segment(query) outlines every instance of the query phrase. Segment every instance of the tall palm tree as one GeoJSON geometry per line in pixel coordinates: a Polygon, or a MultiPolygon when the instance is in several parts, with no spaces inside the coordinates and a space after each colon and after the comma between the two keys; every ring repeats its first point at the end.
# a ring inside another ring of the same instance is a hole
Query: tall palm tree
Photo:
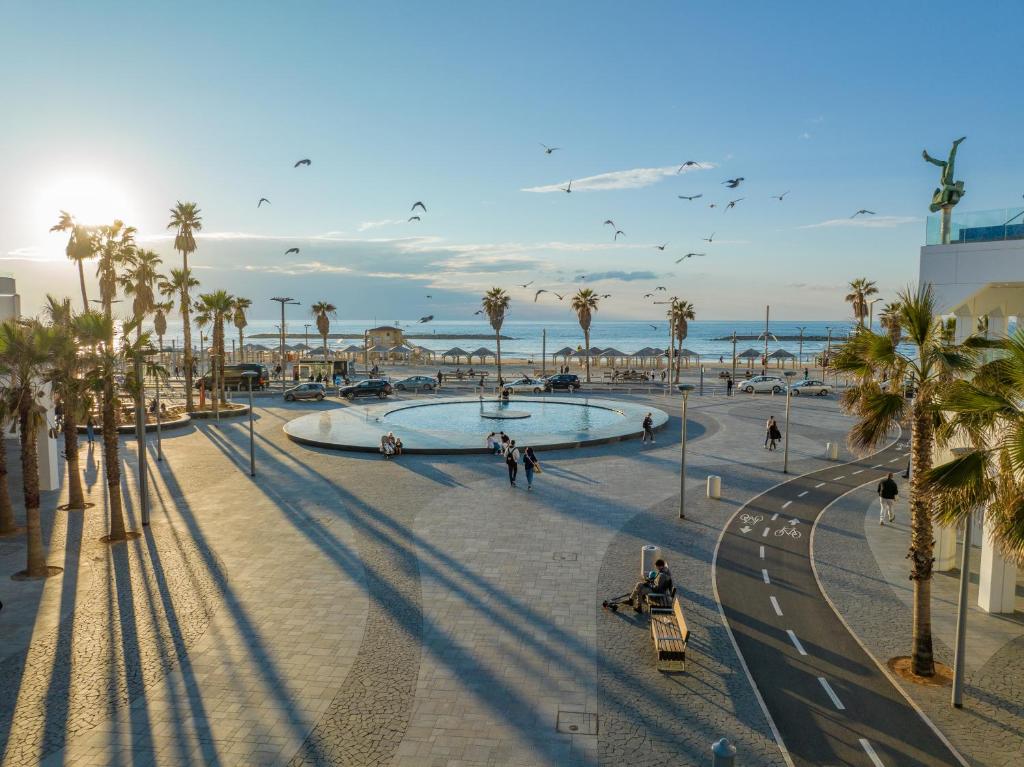
{"type": "MultiPolygon", "coordinates": [[[[79,316],[76,324],[82,343],[92,349],[88,361],[89,368],[85,374],[93,392],[100,396],[101,424],[109,520],[108,534],[103,540],[110,542],[123,541],[138,534],[127,531],[123,511],[119,454],[118,423],[119,398],[115,377],[120,372],[125,356],[108,340],[114,337],[114,320],[109,315],[90,311],[79,316]]],[[[122,326],[122,343],[130,343],[130,332],[135,329],[130,321],[122,326]]]]}
{"type": "Polygon", "coordinates": [[[119,270],[132,258],[135,251],[134,238],[136,231],[134,227],[126,226],[121,220],[115,220],[112,224],[99,227],[97,231],[96,244],[99,257],[97,268],[101,302],[105,315],[112,316],[112,305],[116,299],[119,282],[119,270]]]}
{"type": "Polygon", "coordinates": [[[69,232],[69,238],[65,251],[68,258],[77,264],[80,282],[81,295],[83,303],[83,311],[88,311],[89,307],[84,274],[84,261],[92,258],[95,254],[95,245],[92,231],[87,227],[77,224],[71,214],[62,210],[57,223],[50,228],[50,232],[69,232]]]}
{"type": "Polygon", "coordinates": [[[584,334],[586,377],[587,382],[591,382],[590,363],[590,330],[592,319],[592,313],[598,311],[599,297],[591,288],[582,288],[572,297],[571,308],[576,314],[581,328],[584,334]]]}
{"type": "Polygon", "coordinates": [[[241,361],[245,362],[244,343],[244,330],[247,325],[247,317],[246,312],[252,305],[251,299],[243,297],[235,296],[233,305],[232,321],[239,334],[239,353],[241,361]]]}
{"type": "Polygon", "coordinates": [[[878,290],[874,281],[870,281],[865,278],[856,278],[849,283],[850,292],[846,296],[844,300],[850,304],[853,310],[854,316],[863,328],[865,319],[869,313],[869,304],[867,300],[869,296],[877,294],[878,290]]]}
{"type": "Polygon", "coordinates": [[[323,356],[325,367],[327,364],[327,356],[328,336],[330,329],[330,318],[336,317],[336,307],[332,304],[326,301],[322,301],[312,305],[311,309],[312,315],[315,319],[317,329],[322,338],[323,352],[323,356]]]}
{"type": "MultiPolygon", "coordinates": [[[[178,301],[179,311],[183,317],[188,313],[188,307],[183,303],[190,300],[189,296],[191,289],[198,287],[199,281],[192,277],[189,270],[172,268],[169,273],[159,284],[159,290],[163,296],[167,297],[173,301],[178,301]]],[[[189,355],[187,371],[191,375],[191,358],[189,355]]],[[[189,344],[192,338],[189,334],[189,344]]]]}
{"type": "Polygon", "coordinates": [[[678,351],[675,362],[675,382],[679,383],[680,377],[679,361],[683,348],[683,343],[688,335],[688,322],[695,319],[695,310],[691,301],[679,300],[673,302],[668,314],[670,324],[673,326],[675,340],[678,344],[678,351]]]}
{"type": "Polygon", "coordinates": [[[853,375],[855,383],[842,395],[842,406],[858,418],[848,437],[852,446],[859,449],[875,449],[901,422],[910,421],[913,471],[910,485],[911,540],[908,555],[911,562],[910,578],[914,583],[913,610],[912,668],[914,674],[929,677],[934,675],[930,605],[934,542],[932,531],[931,501],[923,480],[932,466],[934,431],[937,414],[936,401],[955,376],[965,374],[973,368],[975,354],[970,344],[955,346],[943,342],[941,320],[935,316],[935,302],[929,286],[916,289],[907,289],[899,294],[901,327],[914,351],[910,354],[899,353],[889,334],[878,334],[867,328],[858,329],[839,349],[834,364],[836,371],[853,375]],[[904,391],[905,385],[915,392],[909,401],[904,391]]]}
{"type": "Polygon", "coordinates": [[[215,416],[219,413],[219,403],[225,400],[223,376],[225,343],[225,321],[233,312],[234,297],[223,289],[200,295],[200,302],[203,312],[209,316],[213,326],[213,335],[211,350],[213,359],[211,365],[213,384],[213,397],[212,406],[215,416]]]}
{"type": "Polygon", "coordinates": [[[89,383],[84,377],[84,358],[81,353],[76,314],[72,311],[70,299],[58,299],[48,294],[45,312],[50,326],[53,331],[52,362],[45,377],[62,406],[63,412],[62,432],[68,479],[68,504],[63,508],[80,510],[87,507],[82,481],[79,460],[78,424],[82,422],[91,408],[91,398],[89,394],[89,383]]]}
{"type": "Polygon", "coordinates": [[[497,375],[499,386],[503,384],[501,368],[501,356],[500,331],[509,308],[511,299],[505,290],[498,287],[493,287],[482,296],[482,308],[496,336],[496,353],[497,375]]]}
{"type": "MultiPolygon", "coordinates": [[[[4,433],[10,425],[11,414],[8,408],[8,401],[0,387],[0,536],[7,536],[21,531],[16,524],[9,489],[6,444],[4,433]]],[[[0,380],[9,380],[9,373],[4,363],[0,359],[0,380]]]]}
{"type": "MultiPolygon", "coordinates": [[[[175,230],[174,248],[182,255],[182,269],[185,274],[189,274],[188,256],[196,251],[195,232],[202,230],[201,212],[196,203],[179,201],[171,211],[171,218],[167,228],[175,230]]],[[[186,411],[191,412],[194,407],[193,395],[192,352],[190,315],[191,303],[189,291],[192,286],[187,279],[180,282],[182,292],[180,297],[179,306],[182,315],[185,377],[186,411]]]]}
{"type": "Polygon", "coordinates": [[[893,301],[885,305],[879,316],[880,327],[885,331],[892,341],[893,347],[898,346],[902,339],[902,331],[900,307],[899,301],[893,301]]]}
{"type": "Polygon", "coordinates": [[[39,383],[49,368],[53,341],[51,331],[37,321],[6,320],[0,326],[0,361],[9,376],[4,393],[7,403],[7,410],[16,416],[19,428],[23,492],[26,517],[27,539],[27,563],[22,575],[31,578],[45,577],[52,573],[47,566],[40,517],[40,488],[37,447],[38,432],[46,423],[44,406],[39,399],[41,393],[39,383]]]}
{"type": "Polygon", "coordinates": [[[1002,350],[999,357],[978,367],[972,379],[954,381],[939,399],[938,406],[948,418],[938,434],[944,443],[954,439],[970,446],[966,452],[927,472],[923,480],[933,498],[935,519],[945,525],[967,524],[974,509],[985,508],[986,529],[1006,556],[1019,566],[1024,564],[1024,452],[1019,447],[1024,444],[1024,405],[1019,394],[1024,390],[1024,330],[1017,330],[1012,336],[985,344],[1002,350]]]}
{"type": "MultiPolygon", "coordinates": [[[[164,339],[167,329],[167,314],[174,309],[174,304],[172,301],[154,302],[153,309],[154,316],[153,321],[153,328],[158,338],[158,342],[161,360],[163,359],[164,345],[164,339]]],[[[162,277],[157,289],[163,294],[163,286],[167,283],[162,277]]]]}
{"type": "Polygon", "coordinates": [[[156,306],[156,286],[162,278],[156,268],[163,262],[155,252],[143,249],[136,249],[125,260],[125,269],[120,278],[120,282],[125,295],[133,298],[132,315],[135,322],[137,339],[141,336],[143,323],[146,317],[153,312],[156,306]]]}

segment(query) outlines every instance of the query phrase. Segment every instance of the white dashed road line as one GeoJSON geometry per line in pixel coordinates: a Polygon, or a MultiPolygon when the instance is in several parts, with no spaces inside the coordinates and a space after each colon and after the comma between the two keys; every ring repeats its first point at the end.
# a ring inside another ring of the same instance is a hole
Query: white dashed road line
{"type": "Polygon", "coordinates": [[[869,742],[865,739],[862,738],[858,741],[875,767],[885,767],[884,763],[880,759],[869,742]]]}
{"type": "Polygon", "coordinates": [[[770,531],[770,528],[766,527],[765,527],[762,534],[762,537],[767,537],[770,531]]]}
{"type": "Polygon", "coordinates": [[[809,491],[804,491],[800,493],[797,495],[798,498],[803,497],[808,494],[809,491]]]}
{"type": "Polygon", "coordinates": [[[815,487],[816,489],[821,487],[825,485],[827,483],[823,482],[819,482],[819,483],[815,485],[815,487]]]}
{"type": "Polygon", "coordinates": [[[778,617],[782,617],[783,613],[776,597],[774,596],[770,596],[770,601],[778,617]]]}
{"type": "Polygon", "coordinates": [[[791,505],[792,501],[790,500],[791,501],[786,501],[782,506],[781,508],[784,510],[785,509],[790,505],[791,505]]]}
{"type": "Polygon", "coordinates": [[[883,467],[885,465],[883,464],[878,464],[871,467],[873,469],[878,469],[883,467]]]}
{"type": "Polygon", "coordinates": [[[818,677],[818,680],[835,707],[839,710],[845,710],[845,707],[840,700],[837,695],[828,682],[824,677],[818,677]]]}
{"type": "Polygon", "coordinates": [[[775,521],[778,518],[779,514],[778,512],[777,512],[773,514],[771,518],[771,521],[775,521]]]}
{"type": "Polygon", "coordinates": [[[770,581],[769,576],[767,570],[763,568],[762,571],[763,580],[765,584],[770,584],[770,581]]]}
{"type": "Polygon", "coordinates": [[[791,629],[786,629],[787,633],[793,644],[800,654],[806,656],[807,654],[806,650],[803,647],[799,640],[791,629]]]}
{"type": "Polygon", "coordinates": [[[888,462],[891,463],[896,462],[900,460],[900,457],[897,457],[892,459],[888,462]]]}
{"type": "Polygon", "coordinates": [[[864,470],[865,469],[861,469],[852,472],[852,475],[857,475],[863,472],[864,470]]]}
{"type": "Polygon", "coordinates": [[[841,480],[845,478],[845,475],[839,475],[841,476],[834,477],[832,481],[837,481],[841,480]]]}
{"type": "Polygon", "coordinates": [[[761,559],[765,559],[765,548],[762,544],[760,547],[759,554],[761,559]]]}

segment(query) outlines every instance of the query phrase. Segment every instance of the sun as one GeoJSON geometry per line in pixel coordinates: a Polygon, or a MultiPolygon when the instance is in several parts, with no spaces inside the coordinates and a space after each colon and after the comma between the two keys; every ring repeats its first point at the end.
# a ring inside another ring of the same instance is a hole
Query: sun
{"type": "Polygon", "coordinates": [[[35,209],[42,223],[48,227],[55,223],[61,210],[71,213],[77,222],[86,225],[108,224],[118,218],[130,224],[134,219],[134,206],[125,188],[114,179],[99,173],[82,172],[58,177],[41,187],[35,209]]]}

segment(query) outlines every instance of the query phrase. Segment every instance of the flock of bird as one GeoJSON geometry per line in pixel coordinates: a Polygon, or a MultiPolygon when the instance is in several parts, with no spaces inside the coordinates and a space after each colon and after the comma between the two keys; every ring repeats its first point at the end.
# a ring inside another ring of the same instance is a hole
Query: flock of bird
{"type": "MultiPolygon", "coordinates": [[[[411,207],[407,223],[419,222],[423,219],[417,212],[417,208],[425,215],[428,209],[423,201],[416,201],[411,207]]],[[[617,242],[620,236],[626,238],[626,232],[619,228],[613,219],[609,218],[603,221],[603,226],[609,226],[613,232],[613,242],[617,242]]],[[[542,294],[549,294],[561,301],[568,295],[544,288],[538,288],[534,294],[534,304],[542,294]]],[[[721,184],[730,189],[738,189],[746,179],[741,176],[724,180],[721,184]]],[[[677,265],[688,259],[707,256],[708,252],[689,252],[674,260],[677,265]]],[[[693,160],[687,160],[681,164],[676,172],[677,175],[690,167],[703,168],[700,162],[693,160]]],[[[725,201],[724,212],[731,210],[747,198],[742,197],[725,201]]],[[[678,194],[678,199],[690,202],[704,198],[704,192],[690,195],[678,194]]],[[[644,299],[654,298],[657,292],[667,292],[666,286],[656,286],[653,291],[643,294],[644,299]]],[[[545,155],[551,155],[562,148],[540,143],[545,155]]],[[[874,211],[861,208],[850,217],[877,215],[874,211]]],[[[293,168],[312,166],[311,159],[305,158],[295,162],[293,168]]],[[[791,190],[787,191],[769,197],[782,203],[791,190]]],[[[573,179],[569,179],[567,185],[558,189],[568,194],[572,192],[573,179]]],[[[260,197],[256,208],[272,204],[267,197],[260,197]]],[[[418,319],[418,323],[428,323],[434,319],[434,315],[427,315],[418,319]]],[[[285,250],[285,255],[300,254],[300,248],[294,247],[285,250]]],[[[713,244],[716,232],[712,232],[708,237],[702,237],[703,242],[713,244]]],[[[670,243],[666,242],[653,247],[660,252],[664,252],[670,243]]],[[[707,207],[712,210],[720,205],[716,202],[710,202],[707,207]]],[[[575,281],[586,281],[586,275],[578,275],[575,281]]],[[[519,286],[526,289],[535,283],[531,281],[519,286]]],[[[611,298],[611,294],[600,294],[601,299],[611,298]]],[[[478,316],[484,313],[482,309],[473,313],[478,316]]],[[[425,297],[431,299],[431,294],[425,297]]],[[[656,325],[650,327],[657,329],[656,325]]]]}

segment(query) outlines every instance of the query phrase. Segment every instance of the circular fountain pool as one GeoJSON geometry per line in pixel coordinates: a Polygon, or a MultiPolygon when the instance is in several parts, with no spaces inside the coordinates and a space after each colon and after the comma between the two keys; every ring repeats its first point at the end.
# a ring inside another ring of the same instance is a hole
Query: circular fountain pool
{"type": "Polygon", "coordinates": [[[504,430],[521,445],[549,449],[620,440],[640,435],[643,417],[650,411],[656,428],[661,428],[669,418],[662,410],[615,401],[574,396],[525,398],[504,402],[466,398],[414,400],[363,407],[353,406],[314,413],[297,418],[285,425],[285,431],[293,441],[333,449],[377,451],[382,435],[393,432],[402,440],[405,451],[411,453],[455,453],[486,452],[485,436],[493,431],[504,430]]]}

